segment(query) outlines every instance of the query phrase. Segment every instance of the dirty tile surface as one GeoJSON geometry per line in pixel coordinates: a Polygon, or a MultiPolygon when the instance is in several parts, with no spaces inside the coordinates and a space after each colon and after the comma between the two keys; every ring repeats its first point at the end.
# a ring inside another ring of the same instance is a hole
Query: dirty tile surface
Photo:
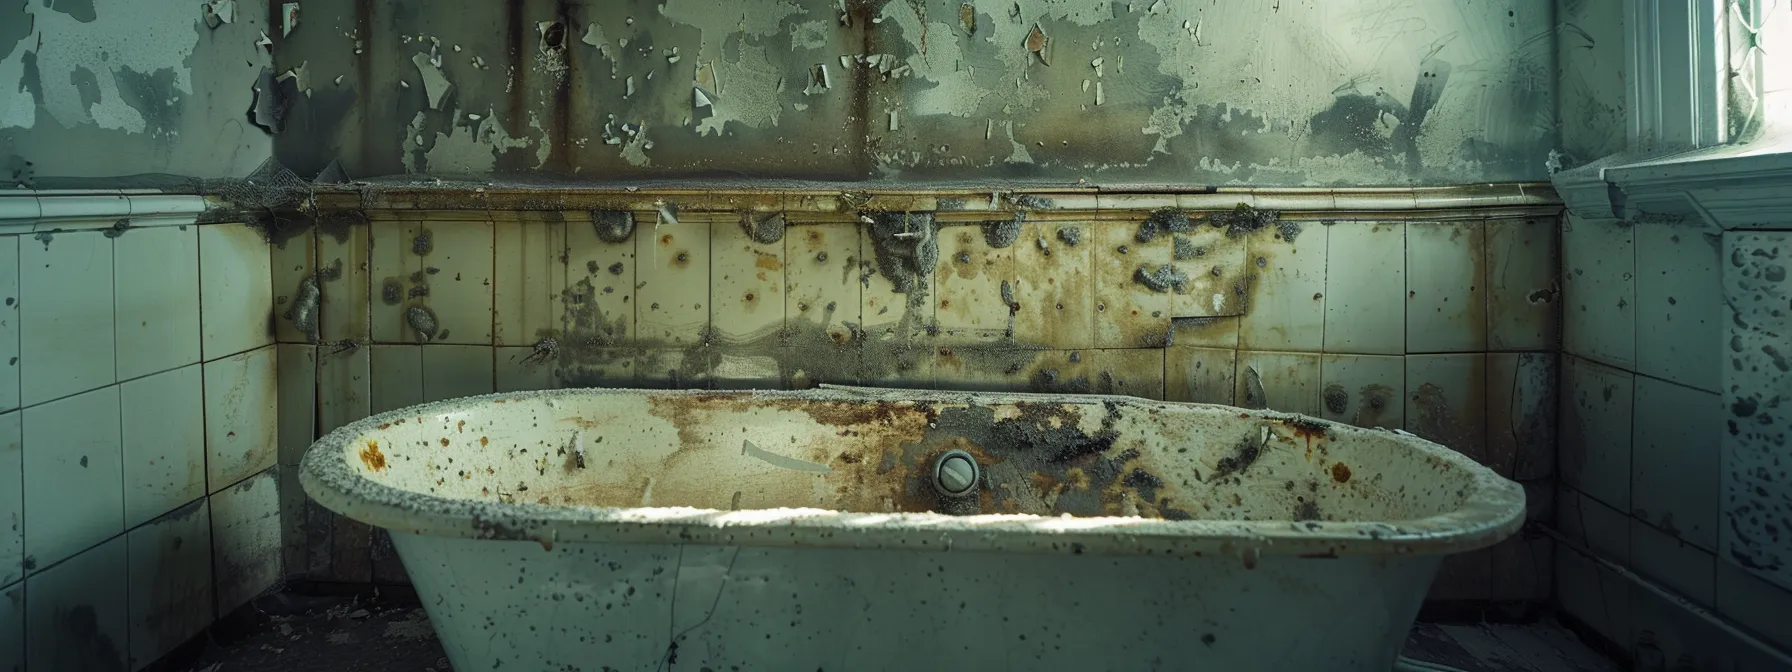
{"type": "Polygon", "coordinates": [[[18,270],[19,369],[23,405],[36,404],[104,386],[116,382],[113,259],[113,241],[98,232],[80,232],[24,241],[19,248],[18,270]]]}
{"type": "Polygon", "coordinates": [[[1405,350],[1416,353],[1477,352],[1488,350],[1487,329],[1485,227],[1481,221],[1411,223],[1406,226],[1406,275],[1405,350]]]}
{"type": "Polygon", "coordinates": [[[1487,287],[1487,346],[1493,350],[1548,350],[1559,346],[1561,315],[1561,255],[1558,242],[1559,220],[1552,218],[1491,219],[1485,224],[1486,254],[1485,268],[1487,287]]]}
{"type": "Polygon", "coordinates": [[[1792,278],[1786,270],[1792,263],[1792,232],[1725,233],[1724,311],[1723,417],[1726,429],[1721,438],[1723,447],[1721,555],[1751,568],[1763,579],[1792,590],[1792,557],[1786,550],[1785,529],[1768,521],[1785,519],[1792,511],[1792,484],[1782,457],[1792,438],[1787,410],[1777,400],[1792,398],[1792,364],[1788,364],[1786,335],[1792,332],[1792,278]]]}
{"type": "Polygon", "coordinates": [[[121,535],[47,569],[28,581],[26,670],[127,670],[129,619],[127,589],[127,539],[121,535]]]}
{"type": "Polygon", "coordinates": [[[1608,219],[1591,219],[1566,216],[1562,234],[1563,254],[1563,345],[1565,350],[1612,366],[1635,369],[1637,334],[1635,297],[1636,287],[1635,274],[1636,244],[1633,228],[1608,219]]]}
{"type": "Polygon", "coordinates": [[[553,334],[558,327],[562,308],[561,293],[565,290],[568,270],[565,221],[556,211],[551,218],[543,218],[539,212],[494,213],[493,272],[493,344],[501,346],[530,345],[553,334]]]}
{"type": "Polygon", "coordinates": [[[118,387],[109,387],[23,410],[24,453],[25,547],[27,569],[43,569],[124,531],[119,396],[118,387]]]}
{"type": "Polygon", "coordinates": [[[127,380],[197,362],[200,358],[200,271],[197,227],[146,227],[114,239],[114,269],[116,316],[117,379],[127,380]]]}
{"type": "Polygon", "coordinates": [[[1703,390],[1717,391],[1720,377],[1718,349],[1712,346],[1720,340],[1721,291],[1719,260],[1721,241],[1718,235],[1695,226],[1645,223],[1634,226],[1636,265],[1636,338],[1637,372],[1703,390]]]}
{"type": "Polygon", "coordinates": [[[218,614],[226,613],[245,603],[282,579],[279,502],[277,475],[270,469],[212,495],[211,510],[213,566],[216,572],[215,594],[218,614]]]}
{"type": "Polygon", "coordinates": [[[119,386],[121,416],[125,525],[135,527],[206,494],[206,447],[201,365],[193,365],[124,383],[119,386]]]}
{"type": "Polygon", "coordinates": [[[253,349],[274,342],[270,321],[273,296],[271,260],[267,244],[255,229],[245,224],[210,224],[198,226],[202,343],[202,357],[208,361],[253,349]]]}
{"type": "Polygon", "coordinates": [[[256,350],[209,362],[204,365],[205,402],[205,438],[208,491],[216,492],[276,463],[278,442],[277,348],[264,347],[256,350]]]}
{"type": "Polygon", "coordinates": [[[205,502],[193,502],[127,534],[129,594],[129,657],[132,670],[157,660],[210,625],[214,619],[210,510],[205,502]]]}
{"type": "Polygon", "coordinates": [[[1324,347],[1324,327],[1326,315],[1327,249],[1329,233],[1333,227],[1312,226],[1292,243],[1283,239],[1254,236],[1249,240],[1246,263],[1251,295],[1240,327],[1238,345],[1241,349],[1316,352],[1324,347]]]}
{"type": "MultiPolygon", "coordinates": [[[[20,324],[19,285],[21,272],[0,272],[0,411],[12,410],[20,406],[20,378],[19,355],[20,324]]],[[[19,236],[0,236],[0,268],[19,269],[19,236]]]]}
{"type": "Polygon", "coordinates": [[[1095,224],[1092,228],[1092,252],[1095,274],[1095,347],[1100,348],[1151,348],[1167,346],[1175,282],[1165,274],[1172,271],[1172,243],[1168,236],[1160,236],[1141,242],[1137,222],[1114,221],[1095,224]]]}
{"type": "Polygon", "coordinates": [[[1406,249],[1406,223],[1397,222],[1341,222],[1330,227],[1323,271],[1325,279],[1323,345],[1326,352],[1393,355],[1406,352],[1406,255],[1390,253],[1394,250],[1406,249]]]}
{"type": "Polygon", "coordinates": [[[0,586],[11,583],[24,577],[23,561],[25,555],[24,532],[24,465],[22,423],[22,412],[0,413],[0,481],[5,487],[0,489],[0,586]]]}

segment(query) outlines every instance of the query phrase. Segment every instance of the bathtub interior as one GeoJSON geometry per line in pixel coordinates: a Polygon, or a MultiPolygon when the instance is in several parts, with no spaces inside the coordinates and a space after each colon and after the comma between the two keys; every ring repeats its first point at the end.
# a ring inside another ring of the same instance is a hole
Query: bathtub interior
{"type": "Polygon", "coordinates": [[[687,507],[725,511],[804,508],[853,513],[1035,514],[1042,516],[1118,516],[1174,520],[1399,522],[1450,514],[1484,490],[1505,485],[1495,475],[1436,445],[1402,434],[1330,424],[1305,417],[1114,397],[1055,397],[816,392],[708,393],[574,391],[485,396],[397,411],[346,427],[319,446],[335,451],[357,476],[406,492],[449,500],[575,507],[687,507]],[[951,449],[968,452],[982,469],[973,494],[948,497],[934,485],[934,461],[951,449]]]}

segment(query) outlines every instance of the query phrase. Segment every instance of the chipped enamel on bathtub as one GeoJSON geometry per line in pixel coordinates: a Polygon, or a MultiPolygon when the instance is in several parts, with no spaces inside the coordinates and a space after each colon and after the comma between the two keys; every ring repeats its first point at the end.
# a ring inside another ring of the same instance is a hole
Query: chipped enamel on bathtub
{"type": "Polygon", "coordinates": [[[1521,488],[1453,451],[1403,433],[1335,425],[1296,415],[1120,397],[963,393],[835,388],[794,392],[563,390],[471,397],[392,411],[337,429],[308,450],[300,477],[307,493],[329,509],[389,531],[456,669],[701,670],[1390,669],[1443,555],[1494,545],[1517,530],[1525,508],[1521,488]],[[936,461],[953,450],[970,455],[979,470],[970,492],[952,497],[935,482],[936,461]]]}

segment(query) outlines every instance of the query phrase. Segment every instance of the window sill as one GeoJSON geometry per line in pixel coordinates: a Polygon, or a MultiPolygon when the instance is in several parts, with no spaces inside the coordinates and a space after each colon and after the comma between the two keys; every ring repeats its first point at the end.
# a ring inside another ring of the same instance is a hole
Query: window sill
{"type": "Polygon", "coordinates": [[[1640,155],[1617,155],[1553,175],[1552,181],[1570,213],[1577,216],[1628,219],[1656,216],[1693,218],[1722,229],[1771,229],[1792,227],[1792,132],[1781,131],[1750,142],[1688,151],[1640,155]]]}

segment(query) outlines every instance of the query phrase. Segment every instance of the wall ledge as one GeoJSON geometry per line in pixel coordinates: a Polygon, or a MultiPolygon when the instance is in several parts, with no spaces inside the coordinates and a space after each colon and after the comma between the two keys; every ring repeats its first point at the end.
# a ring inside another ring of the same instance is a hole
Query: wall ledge
{"type": "Polygon", "coordinates": [[[206,199],[195,195],[176,195],[154,192],[107,190],[0,190],[0,235],[57,231],[119,228],[121,220],[127,228],[194,224],[207,206],[206,199]]]}
{"type": "Polygon", "coordinates": [[[1660,217],[1680,217],[1724,230],[1781,229],[1792,227],[1792,134],[1759,138],[1746,144],[1733,144],[1695,150],[1644,155],[1617,155],[1553,175],[1552,181],[1571,215],[1632,220],[1660,217]]]}

